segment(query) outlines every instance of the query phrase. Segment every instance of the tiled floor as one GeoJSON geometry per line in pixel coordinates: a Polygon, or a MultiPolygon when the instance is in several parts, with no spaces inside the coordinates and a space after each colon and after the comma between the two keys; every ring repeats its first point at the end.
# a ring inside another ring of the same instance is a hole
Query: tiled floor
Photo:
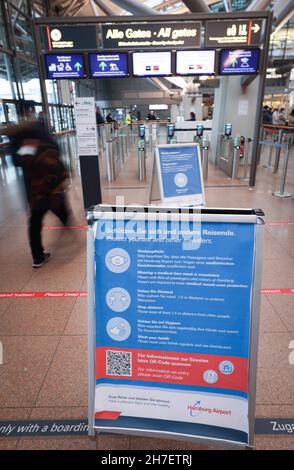
{"type": "MultiPolygon", "coordinates": [[[[0,420],[87,418],[87,298],[47,299],[20,299],[0,298],[0,337],[4,350],[4,364],[0,366],[0,420]]],[[[17,172],[11,165],[6,170],[0,161],[0,292],[23,291],[86,291],[86,230],[43,230],[45,247],[53,253],[52,260],[38,271],[32,269],[27,240],[27,221],[17,172]]],[[[294,296],[289,294],[268,294],[262,296],[258,363],[256,416],[261,417],[294,417],[294,366],[289,363],[289,344],[294,338],[294,296]]],[[[294,202],[292,198],[284,199],[272,197],[272,191],[278,189],[280,174],[276,175],[259,165],[256,188],[250,188],[242,182],[229,180],[217,169],[210,165],[206,191],[207,205],[215,207],[260,207],[266,212],[265,222],[289,221],[294,222],[294,202]]],[[[163,449],[209,449],[204,446],[187,442],[139,437],[102,434],[95,438],[83,437],[37,438],[0,438],[0,449],[163,449]]],[[[266,225],[264,231],[263,288],[294,288],[294,225],[266,225]]],[[[138,183],[136,173],[136,154],[128,158],[123,169],[118,170],[117,180],[112,184],[108,184],[105,173],[105,161],[101,159],[101,168],[104,202],[116,203],[116,196],[125,197],[124,202],[145,204],[149,202],[152,161],[150,153],[147,162],[147,183],[138,183]]],[[[78,171],[75,162],[76,172],[70,191],[70,201],[74,217],[74,225],[85,225],[78,171]]],[[[255,437],[255,448],[260,449],[294,449],[293,437],[259,436],[255,437]]],[[[294,193],[294,149],[292,149],[287,181],[287,190],[294,193]]],[[[56,219],[50,214],[46,216],[45,225],[57,225],[56,219]]]]}

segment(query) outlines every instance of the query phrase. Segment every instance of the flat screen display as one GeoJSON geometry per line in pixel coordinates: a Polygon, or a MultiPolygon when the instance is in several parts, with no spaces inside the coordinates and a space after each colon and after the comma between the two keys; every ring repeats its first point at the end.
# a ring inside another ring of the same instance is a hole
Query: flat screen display
{"type": "Polygon", "coordinates": [[[99,54],[95,54],[89,54],[90,74],[91,78],[120,77],[124,77],[128,76],[128,53],[103,53],[99,54]]]}
{"type": "Polygon", "coordinates": [[[176,56],[176,75],[207,75],[214,74],[215,70],[215,50],[196,50],[186,51],[177,51],[176,56]]]}
{"type": "Polygon", "coordinates": [[[225,49],[220,51],[220,59],[219,74],[230,75],[257,74],[259,66],[259,57],[260,53],[259,49],[243,49],[233,50],[225,49]]]}
{"type": "Polygon", "coordinates": [[[171,66],[171,52],[134,52],[132,56],[133,62],[133,75],[141,77],[148,76],[167,76],[172,75],[171,66]]]}
{"type": "Polygon", "coordinates": [[[80,78],[84,78],[85,73],[84,68],[84,62],[82,54],[49,54],[45,56],[45,60],[47,75],[48,79],[61,79],[80,78]]]}

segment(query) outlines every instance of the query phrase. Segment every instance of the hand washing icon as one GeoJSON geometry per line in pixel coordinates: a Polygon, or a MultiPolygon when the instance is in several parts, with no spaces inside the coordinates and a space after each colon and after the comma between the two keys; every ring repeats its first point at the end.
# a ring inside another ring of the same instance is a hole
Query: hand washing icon
{"type": "Polygon", "coordinates": [[[114,317],[109,320],[106,326],[106,329],[109,336],[111,338],[115,341],[123,341],[127,339],[130,335],[131,333],[131,327],[128,321],[121,317],[114,317]]]}
{"type": "Polygon", "coordinates": [[[126,271],[127,271],[130,266],[130,261],[131,263],[130,257],[127,251],[123,249],[119,248],[114,248],[107,253],[105,257],[105,263],[107,267],[111,272],[118,273],[122,273],[126,271]]]}

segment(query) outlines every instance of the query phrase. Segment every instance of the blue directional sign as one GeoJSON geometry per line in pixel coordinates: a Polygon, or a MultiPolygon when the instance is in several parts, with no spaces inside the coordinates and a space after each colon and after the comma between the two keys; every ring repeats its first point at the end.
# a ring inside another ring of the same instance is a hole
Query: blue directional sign
{"type": "Polygon", "coordinates": [[[128,76],[128,57],[127,53],[106,53],[108,54],[102,53],[104,54],[89,54],[90,72],[92,78],[118,77],[124,77],[128,76]]]}
{"type": "Polygon", "coordinates": [[[84,78],[84,63],[82,54],[49,54],[45,56],[45,60],[48,79],[59,79],[80,78],[84,78]]]}
{"type": "Polygon", "coordinates": [[[247,49],[235,50],[225,49],[220,51],[220,74],[231,75],[256,74],[258,73],[259,61],[259,49],[247,49]]]}

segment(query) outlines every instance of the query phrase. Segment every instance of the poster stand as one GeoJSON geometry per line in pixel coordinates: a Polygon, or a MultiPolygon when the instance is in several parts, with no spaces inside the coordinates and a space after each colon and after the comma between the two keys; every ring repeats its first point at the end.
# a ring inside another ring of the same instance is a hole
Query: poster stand
{"type": "Polygon", "coordinates": [[[205,205],[205,199],[200,147],[198,143],[182,143],[180,144],[174,144],[156,145],[154,152],[154,159],[151,186],[150,201],[156,201],[160,200],[162,205],[179,204],[182,206],[188,205],[196,207],[200,207],[205,205]]]}
{"type": "Polygon", "coordinates": [[[107,432],[191,441],[228,448],[253,447],[261,276],[263,211],[250,209],[182,208],[108,206],[100,205],[88,213],[88,310],[89,434],[107,432]],[[169,263],[181,253],[181,262],[171,266],[173,271],[192,259],[197,260],[190,270],[183,269],[180,281],[175,278],[164,285],[156,272],[156,260],[168,260],[160,269],[166,277],[169,263]],[[181,325],[169,346],[164,341],[161,325],[177,328],[173,323],[181,325]],[[196,264],[199,276],[214,277],[214,282],[206,281],[194,286],[186,278],[189,271],[194,277],[196,264]],[[196,251],[191,247],[190,240],[181,238],[189,226],[192,234],[201,233],[201,244],[195,237],[196,251]],[[162,299],[146,295],[152,283],[152,292],[161,292],[162,299]],[[219,275],[226,279],[226,286],[215,284],[219,275]],[[192,364],[193,375],[181,365],[187,362],[192,364]],[[176,299],[163,294],[173,288],[176,299]],[[169,370],[174,375],[162,377],[162,369],[169,370]],[[153,235],[146,240],[143,227],[153,235]],[[193,296],[193,302],[187,302],[185,294],[193,296]],[[144,371],[156,371],[149,379],[144,371]],[[164,250],[158,259],[153,251],[164,250]],[[153,361],[156,357],[163,361],[160,365],[153,361]],[[211,350],[205,345],[209,336],[211,350]],[[222,262],[217,262],[217,254],[222,256],[222,262]],[[166,235],[162,235],[163,226],[167,227],[166,235]],[[193,329],[184,336],[182,330],[193,329]],[[193,319],[191,323],[187,318],[187,312],[193,319]],[[154,327],[147,324],[151,317],[154,327]],[[152,334],[153,341],[144,339],[152,334]],[[147,364],[148,356],[154,359],[147,364]],[[150,278],[147,270],[154,272],[150,278]],[[159,315],[152,308],[159,308],[159,315]],[[174,229],[179,221],[179,230],[174,229]],[[143,334],[141,328],[149,330],[143,334]],[[176,345],[176,334],[180,339],[176,345]],[[155,337],[163,340],[154,342],[155,337]],[[208,333],[203,333],[205,325],[208,333]]]}

